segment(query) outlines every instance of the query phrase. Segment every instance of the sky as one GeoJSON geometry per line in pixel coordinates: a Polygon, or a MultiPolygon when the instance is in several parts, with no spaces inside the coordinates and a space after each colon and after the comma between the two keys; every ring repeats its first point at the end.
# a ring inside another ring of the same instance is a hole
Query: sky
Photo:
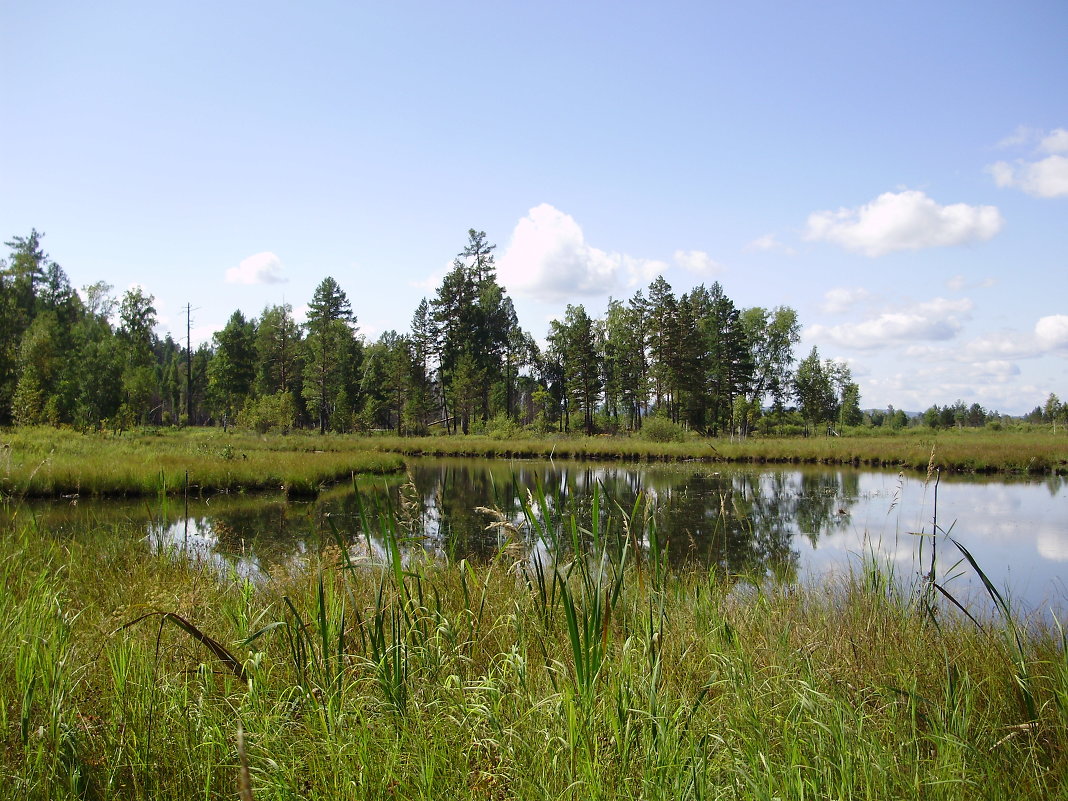
{"type": "Polygon", "coordinates": [[[495,242],[499,280],[513,298],[523,327],[540,340],[570,302],[601,316],[610,298],[627,299],[661,273],[678,294],[717,280],[739,307],[793,306],[804,325],[798,358],[811,351],[849,363],[865,408],[923,409],[960,401],[1011,414],[1027,413],[1052,393],[1068,398],[1068,3],[1050,2],[632,2],[162,2],[0,2],[0,84],[5,102],[0,134],[0,231],[5,240],[36,230],[76,287],[106,280],[120,293],[137,284],[154,297],[162,333],[185,338],[185,304],[192,304],[193,343],[208,340],[237,309],[250,318],[283,301],[300,313],[323,278],[333,276],[349,296],[362,335],[370,342],[389,329],[406,331],[420,299],[431,296],[473,227],[495,242]]]}

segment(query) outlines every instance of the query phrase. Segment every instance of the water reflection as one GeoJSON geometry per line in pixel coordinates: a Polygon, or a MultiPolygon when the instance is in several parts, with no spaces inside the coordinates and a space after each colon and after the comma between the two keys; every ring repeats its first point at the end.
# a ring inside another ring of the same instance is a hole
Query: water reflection
{"type": "MultiPolygon", "coordinates": [[[[478,508],[492,506],[517,525],[522,522],[521,502],[542,487],[553,518],[569,520],[590,531],[594,487],[602,488],[601,529],[622,509],[630,510],[640,492],[647,502],[671,564],[701,565],[722,574],[815,582],[857,566],[862,555],[873,557],[907,580],[925,571],[929,552],[920,549],[933,528],[934,488],[920,478],[852,469],[724,470],[697,464],[634,466],[611,464],[428,459],[414,461],[408,477],[375,480],[360,487],[366,509],[392,509],[401,535],[422,550],[447,559],[491,557],[501,545],[500,529],[486,528],[492,519],[478,508]]],[[[222,495],[184,505],[170,501],[160,505],[103,503],[57,504],[33,508],[41,526],[61,535],[112,520],[130,520],[140,527],[152,552],[177,552],[226,574],[262,581],[274,572],[302,569],[309,555],[341,540],[361,558],[382,558],[382,544],[361,528],[358,499],[348,486],[330,492],[311,502],[288,502],[282,497],[222,495]]],[[[1029,608],[1068,608],[1062,573],[1068,558],[1068,508],[1063,479],[1022,480],[942,479],[938,496],[938,523],[961,539],[998,584],[1029,608]]],[[[950,579],[944,570],[939,575],[963,595],[974,592],[968,576],[950,579]]],[[[952,544],[942,539],[943,570],[954,564],[952,544]]]]}

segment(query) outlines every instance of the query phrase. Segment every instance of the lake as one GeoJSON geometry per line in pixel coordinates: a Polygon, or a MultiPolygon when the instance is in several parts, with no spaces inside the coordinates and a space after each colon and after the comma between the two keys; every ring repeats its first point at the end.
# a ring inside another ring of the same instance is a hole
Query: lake
{"type": "MultiPolygon", "coordinates": [[[[761,469],[691,463],[646,465],[611,463],[445,459],[411,459],[409,475],[359,482],[365,508],[392,506],[408,538],[406,548],[420,547],[441,558],[489,558],[503,543],[498,529],[486,529],[492,518],[478,507],[498,508],[508,520],[521,521],[520,499],[540,485],[556,511],[589,529],[594,486],[602,490],[601,516],[632,508],[638,493],[643,493],[672,566],[698,566],[729,576],[818,584],[850,570],[858,571],[866,557],[891,570],[900,581],[915,581],[930,568],[931,538],[937,506],[937,573],[940,583],[960,599],[984,608],[987,600],[973,572],[948,537],[958,540],[1021,612],[1061,613],[1068,608],[1068,496],[1063,478],[944,476],[936,483],[922,475],[845,468],[761,469]]],[[[343,539],[376,550],[382,546],[361,533],[356,495],[351,486],[334,487],[312,502],[251,494],[128,502],[79,500],[28,505],[18,514],[35,516],[42,529],[63,537],[112,528],[143,538],[150,552],[176,552],[214,566],[224,575],[235,573],[261,582],[273,571],[299,569],[310,552],[343,539]]]]}

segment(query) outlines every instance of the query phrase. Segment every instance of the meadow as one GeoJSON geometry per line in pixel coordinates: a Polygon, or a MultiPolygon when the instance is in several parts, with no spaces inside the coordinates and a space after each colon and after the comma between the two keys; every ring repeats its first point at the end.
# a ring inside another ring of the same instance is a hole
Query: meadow
{"type": "Polygon", "coordinates": [[[945,601],[953,588],[901,582],[890,567],[866,561],[833,586],[770,586],[709,570],[667,570],[654,525],[640,501],[624,511],[594,489],[590,524],[559,517],[539,493],[529,497],[519,529],[484,509],[487,525],[497,527],[502,547],[479,563],[430,561],[411,548],[403,511],[365,510],[363,544],[338,541],[260,584],[218,574],[177,554],[150,557],[139,533],[87,523],[84,533],[57,540],[12,509],[15,524],[0,538],[0,793],[11,798],[297,799],[626,799],[1055,798],[1068,794],[1068,664],[1065,633],[1054,623],[1022,620],[1002,601],[995,616],[973,618],[945,601]]]}
{"type": "Polygon", "coordinates": [[[686,437],[681,441],[659,442],[629,436],[536,436],[520,431],[506,437],[484,435],[409,437],[382,435],[321,435],[312,432],[266,435],[209,428],[83,433],[43,426],[0,431],[0,496],[135,496],[167,494],[281,490],[294,495],[314,495],[328,485],[346,481],[354,474],[378,474],[402,471],[404,457],[445,456],[618,460],[639,462],[692,461],[755,464],[810,464],[847,465],[925,471],[933,467],[964,473],[1068,474],[1068,435],[1043,430],[1017,431],[911,429],[880,435],[861,428],[841,437],[754,437],[743,439],[686,437]]]}
{"type": "Polygon", "coordinates": [[[402,471],[404,462],[399,455],[372,451],[364,444],[351,438],[323,437],[312,434],[266,437],[244,432],[225,432],[220,429],[151,429],[118,435],[106,432],[82,433],[67,429],[42,427],[13,429],[0,433],[0,495],[24,497],[97,496],[143,496],[192,493],[197,494],[243,491],[279,491],[298,496],[316,495],[325,486],[348,480],[355,474],[380,474],[402,471]]]}
{"type": "Polygon", "coordinates": [[[500,437],[488,436],[370,437],[366,447],[410,455],[618,460],[643,462],[700,460],[711,462],[758,464],[811,464],[846,465],[926,471],[932,466],[953,472],[1043,474],[1068,472],[1068,436],[1061,432],[1054,436],[1049,430],[1019,431],[995,431],[971,429],[933,431],[921,428],[879,433],[872,429],[857,429],[844,436],[717,438],[688,437],[676,442],[652,442],[639,437],[616,436],[500,437]]]}

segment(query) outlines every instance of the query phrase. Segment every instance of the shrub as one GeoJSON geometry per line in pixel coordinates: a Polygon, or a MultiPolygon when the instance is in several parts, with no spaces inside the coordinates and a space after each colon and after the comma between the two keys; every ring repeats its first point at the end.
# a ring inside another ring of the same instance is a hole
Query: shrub
{"type": "Polygon", "coordinates": [[[508,440],[523,438],[526,434],[523,428],[510,417],[504,413],[500,413],[485,423],[480,433],[497,440],[508,440]]]}
{"type": "Polygon", "coordinates": [[[685,430],[679,425],[664,417],[655,416],[646,418],[643,423],[638,435],[642,439],[649,441],[662,443],[671,442],[684,442],[686,435],[685,430]]]}
{"type": "Polygon", "coordinates": [[[239,427],[255,430],[258,433],[263,434],[278,428],[283,433],[288,433],[293,426],[296,410],[293,396],[287,392],[281,391],[273,395],[267,395],[254,399],[249,397],[238,416],[237,423],[239,427]]]}

